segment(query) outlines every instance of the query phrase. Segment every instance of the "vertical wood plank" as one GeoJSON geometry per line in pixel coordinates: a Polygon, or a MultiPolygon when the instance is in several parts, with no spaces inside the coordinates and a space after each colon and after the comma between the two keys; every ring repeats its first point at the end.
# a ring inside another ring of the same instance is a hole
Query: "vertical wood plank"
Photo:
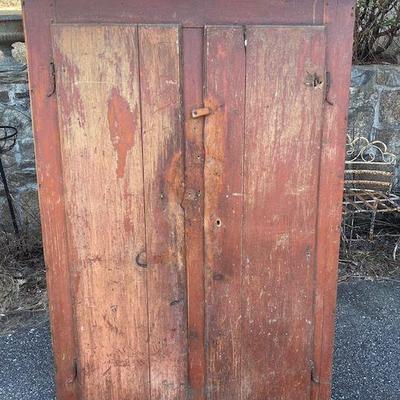
{"type": "Polygon", "coordinates": [[[331,396],[331,384],[335,322],[337,275],[340,238],[340,227],[342,215],[342,206],[345,148],[350,76],[352,59],[352,40],[354,20],[355,0],[341,0],[333,2],[325,2],[325,21],[327,28],[327,68],[331,76],[331,87],[328,94],[331,105],[326,102],[324,115],[323,136],[321,151],[321,166],[319,190],[317,262],[315,308],[314,351],[314,375],[311,400],[329,400],[331,396]]]}
{"type": "Polygon", "coordinates": [[[207,392],[209,399],[238,399],[240,395],[241,313],[240,296],[241,274],[241,228],[243,196],[242,169],[244,129],[245,57],[244,35],[242,27],[206,27],[206,59],[205,86],[206,94],[205,105],[211,109],[211,113],[206,119],[204,135],[205,151],[205,205],[204,220],[205,242],[206,294],[207,392]]]}
{"type": "Polygon", "coordinates": [[[83,399],[118,399],[149,398],[148,331],[146,288],[146,271],[135,262],[145,247],[142,158],[137,30],[134,26],[101,26],[55,25],[53,30],[62,154],[70,262],[73,278],[73,291],[79,355],[78,369],[83,399]]]}
{"type": "Polygon", "coordinates": [[[186,273],[184,263],[184,215],[182,207],[184,191],[183,144],[183,135],[181,123],[181,93],[180,40],[178,26],[140,26],[139,31],[140,65],[144,175],[145,207],[146,211],[146,244],[148,276],[149,316],[150,331],[151,397],[155,399],[185,399],[187,387],[187,331],[186,308],[186,273]]]}
{"type": "Polygon", "coordinates": [[[242,297],[243,305],[242,362],[242,399],[308,399],[310,394],[313,309],[317,200],[322,111],[325,85],[317,83],[315,87],[305,85],[310,80],[309,73],[315,73],[323,82],[325,49],[324,30],[320,27],[247,27],[246,90],[246,124],[244,174],[243,264],[242,297]]]}
{"type": "Polygon", "coordinates": [[[29,75],[30,97],[35,145],[36,173],[38,184],[42,234],[46,267],[46,276],[52,337],[52,342],[55,366],[55,379],[57,396],[58,400],[76,400],[78,396],[78,388],[75,373],[75,364],[76,354],[72,302],[71,295],[67,244],[65,240],[66,234],[66,227],[62,175],[62,168],[57,111],[56,95],[49,96],[54,83],[51,71],[51,63],[53,59],[51,40],[50,25],[54,11],[54,5],[52,0],[38,0],[34,2],[22,2],[25,35],[29,68],[29,75]]]}
{"type": "Polygon", "coordinates": [[[188,375],[190,391],[189,399],[198,400],[204,399],[205,370],[204,327],[204,234],[203,226],[204,206],[204,147],[203,138],[204,118],[193,119],[191,113],[193,109],[203,105],[203,28],[184,28],[183,33],[183,83],[185,143],[185,193],[183,206],[185,211],[185,246],[187,275],[188,331],[188,375]]]}

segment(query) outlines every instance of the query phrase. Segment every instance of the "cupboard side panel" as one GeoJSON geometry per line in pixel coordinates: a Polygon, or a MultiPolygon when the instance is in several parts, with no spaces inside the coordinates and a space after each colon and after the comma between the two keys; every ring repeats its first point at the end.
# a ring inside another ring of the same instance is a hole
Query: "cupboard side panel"
{"type": "Polygon", "coordinates": [[[137,262],[138,256],[145,249],[142,158],[137,31],[135,26],[55,25],[53,31],[62,155],[70,266],[72,272],[73,292],[79,354],[78,373],[83,399],[149,398],[148,324],[147,309],[146,272],[137,262]]]}
{"type": "Polygon", "coordinates": [[[342,207],[346,130],[347,124],[349,89],[352,58],[352,45],[354,21],[354,0],[341,0],[333,2],[326,2],[325,9],[325,21],[327,28],[327,69],[330,73],[331,79],[331,85],[328,95],[328,99],[332,104],[325,103],[323,132],[321,154],[321,167],[319,191],[317,265],[315,307],[314,357],[314,375],[312,393],[312,400],[329,400],[331,396],[331,385],[335,323],[337,276],[340,238],[340,227],[342,216],[342,207]]]}
{"type": "Polygon", "coordinates": [[[52,0],[39,0],[35,1],[22,2],[24,26],[27,49],[30,95],[34,139],[35,144],[36,173],[38,186],[43,244],[45,257],[47,286],[51,327],[53,352],[55,367],[55,378],[57,398],[61,400],[76,400],[78,396],[78,388],[75,373],[75,364],[76,354],[75,350],[73,312],[70,288],[70,276],[66,235],[65,207],[63,189],[62,166],[60,146],[60,134],[58,126],[57,105],[55,93],[51,94],[54,85],[51,64],[53,60],[50,27],[50,22],[53,17],[54,7],[52,0]]]}
{"type": "Polygon", "coordinates": [[[324,83],[313,84],[314,80],[308,75],[316,73],[322,83],[324,74],[325,37],[323,27],[247,27],[246,90],[246,123],[244,173],[243,261],[242,286],[242,399],[308,399],[311,382],[311,352],[312,348],[316,220],[322,113],[324,94],[324,83]]]}
{"type": "Polygon", "coordinates": [[[242,169],[244,130],[245,78],[245,53],[243,27],[207,27],[205,39],[205,105],[210,108],[211,114],[206,118],[204,135],[205,149],[205,205],[204,226],[205,234],[206,318],[207,384],[208,396],[213,399],[239,398],[240,394],[241,316],[240,292],[241,278],[241,247],[243,190],[242,169]]]}
{"type": "Polygon", "coordinates": [[[184,250],[184,214],[182,206],[184,190],[183,138],[181,108],[181,73],[180,34],[178,26],[140,26],[139,31],[140,69],[144,174],[144,187],[146,218],[146,244],[148,279],[149,317],[150,374],[152,399],[185,399],[187,386],[187,339],[186,276],[184,250]]]}

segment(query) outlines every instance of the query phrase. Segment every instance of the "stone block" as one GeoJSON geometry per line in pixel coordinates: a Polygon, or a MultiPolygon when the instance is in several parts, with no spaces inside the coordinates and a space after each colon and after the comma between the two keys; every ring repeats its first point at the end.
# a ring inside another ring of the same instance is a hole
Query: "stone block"
{"type": "Polygon", "coordinates": [[[9,94],[7,90],[3,90],[1,91],[0,92],[0,102],[7,103],[10,101],[9,94]]]}
{"type": "Polygon", "coordinates": [[[380,104],[379,117],[380,123],[384,126],[400,126],[400,87],[399,90],[384,90],[381,95],[380,104]]]}
{"type": "Polygon", "coordinates": [[[365,106],[349,110],[348,121],[348,132],[351,137],[362,136],[369,137],[373,129],[374,121],[374,107],[366,105],[365,106]]]}
{"type": "Polygon", "coordinates": [[[396,66],[377,66],[376,84],[381,85],[389,87],[400,87],[400,67],[396,66]]]}
{"type": "Polygon", "coordinates": [[[375,83],[375,79],[376,71],[375,66],[353,66],[351,74],[351,86],[353,87],[357,87],[369,84],[369,83],[373,84],[375,83]]]}

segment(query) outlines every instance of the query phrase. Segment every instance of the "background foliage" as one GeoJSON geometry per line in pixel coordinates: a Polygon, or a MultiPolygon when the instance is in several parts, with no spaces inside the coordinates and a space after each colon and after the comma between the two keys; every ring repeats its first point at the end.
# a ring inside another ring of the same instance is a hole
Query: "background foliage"
{"type": "Polygon", "coordinates": [[[354,44],[353,61],[358,64],[386,62],[393,63],[398,63],[400,52],[400,0],[357,0],[356,15],[356,21],[354,35],[354,44]]]}

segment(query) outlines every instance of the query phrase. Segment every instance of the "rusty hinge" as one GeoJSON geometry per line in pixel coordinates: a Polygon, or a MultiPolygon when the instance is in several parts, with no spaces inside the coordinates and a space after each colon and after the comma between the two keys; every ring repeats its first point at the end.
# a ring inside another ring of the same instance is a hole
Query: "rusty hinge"
{"type": "Polygon", "coordinates": [[[325,91],[325,100],[329,105],[333,106],[334,104],[329,99],[329,94],[331,86],[331,75],[329,71],[326,71],[325,76],[326,74],[325,91]]]}
{"type": "Polygon", "coordinates": [[[72,365],[71,370],[71,374],[67,380],[67,384],[72,384],[77,380],[78,376],[78,363],[76,359],[74,359],[72,365]]]}
{"type": "Polygon", "coordinates": [[[315,371],[315,365],[313,361],[311,359],[310,362],[310,366],[311,382],[312,382],[319,385],[320,383],[320,381],[315,371]]]}
{"type": "Polygon", "coordinates": [[[51,61],[50,64],[51,83],[51,85],[52,85],[50,90],[47,94],[47,97],[51,97],[56,91],[56,77],[55,66],[54,61],[51,61]]]}
{"type": "Polygon", "coordinates": [[[201,108],[197,108],[192,110],[192,118],[197,118],[209,115],[211,112],[211,110],[209,108],[205,107],[201,108]]]}

